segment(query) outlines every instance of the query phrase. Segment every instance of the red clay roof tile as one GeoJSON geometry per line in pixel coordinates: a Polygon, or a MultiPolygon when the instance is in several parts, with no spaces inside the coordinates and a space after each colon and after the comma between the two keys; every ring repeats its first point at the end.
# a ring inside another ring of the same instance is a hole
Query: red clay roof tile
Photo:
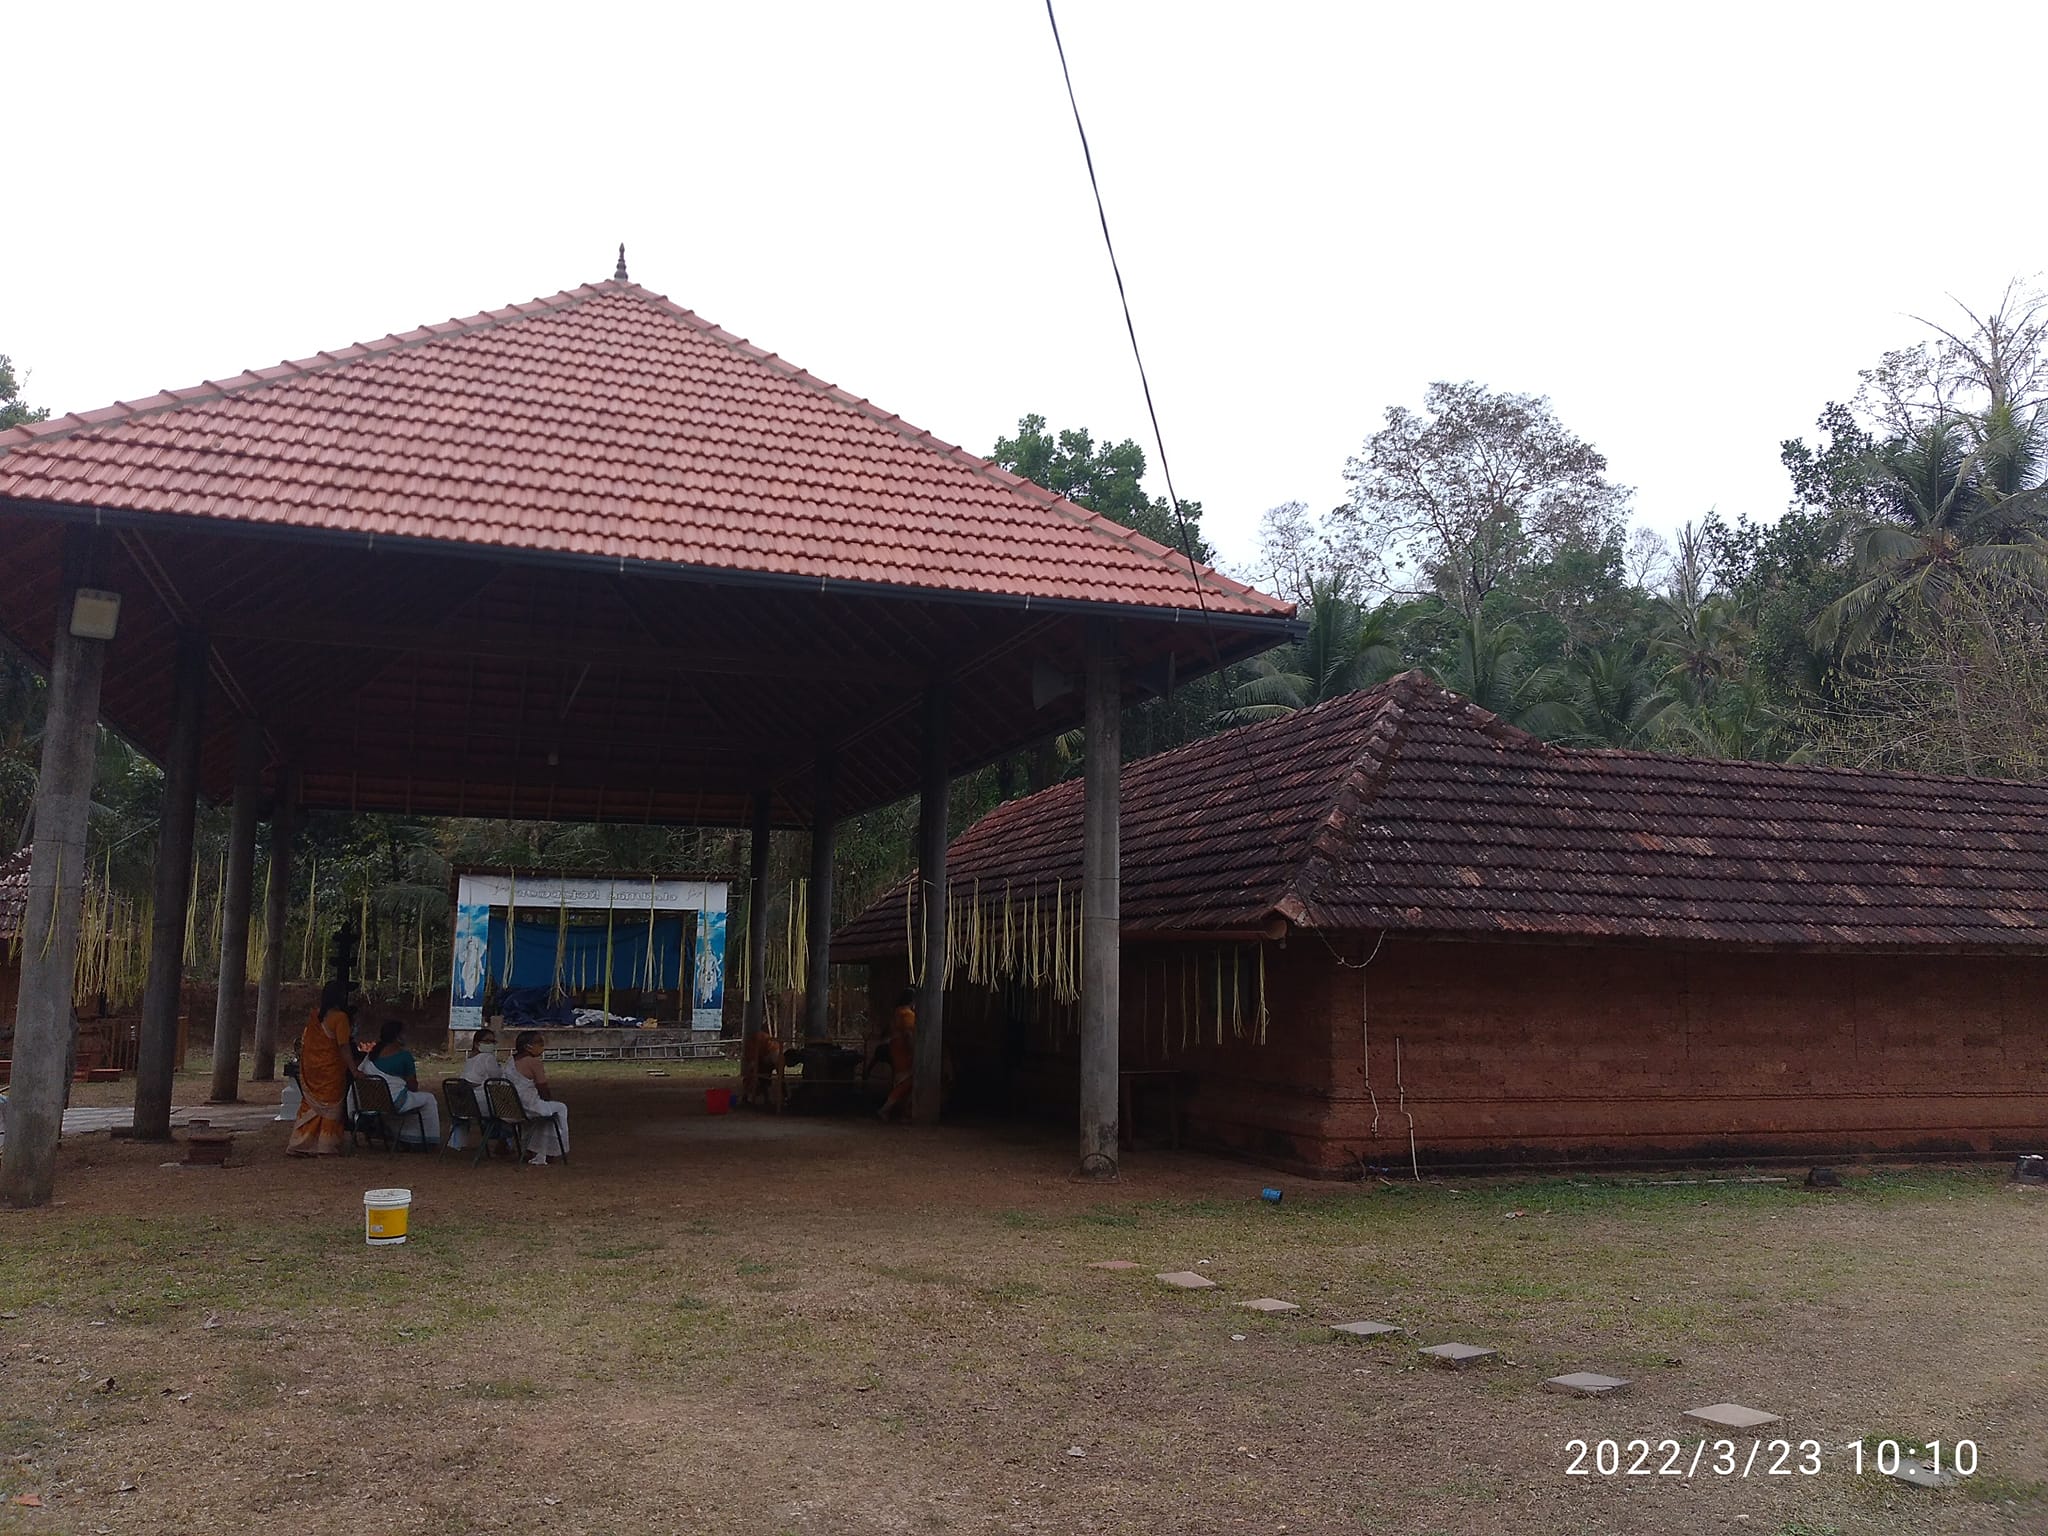
{"type": "Polygon", "coordinates": [[[0,432],[0,499],[406,537],[741,572],[1160,609],[1206,609],[1222,617],[1285,617],[1291,608],[1205,567],[1196,583],[1176,553],[923,432],[631,283],[612,281],[152,397],[0,432]]]}
{"type": "MultiPolygon", "coordinates": [[[[1127,765],[1122,773],[1122,922],[1134,934],[1253,929],[1275,915],[1323,932],[1393,929],[1443,933],[1843,946],[1966,946],[2048,953],[2048,786],[1564,748],[1543,744],[1414,673],[1384,686],[1127,765]]],[[[948,874],[957,901],[972,886],[1024,895],[1079,881],[1082,787],[1073,781],[998,808],[953,843],[948,874]]],[[[901,885],[835,936],[835,956],[858,960],[901,952],[907,891],[901,885]]]]}

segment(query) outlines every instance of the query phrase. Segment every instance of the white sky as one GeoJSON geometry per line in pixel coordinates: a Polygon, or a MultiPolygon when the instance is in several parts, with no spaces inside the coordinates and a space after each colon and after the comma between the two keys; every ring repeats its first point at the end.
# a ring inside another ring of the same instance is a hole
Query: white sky
{"type": "MultiPolygon", "coordinates": [[[[1249,559],[1258,512],[1288,498],[1324,508],[1342,498],[1342,467],[1392,403],[1414,403],[1436,377],[1550,395],[1565,423],[1603,449],[1645,521],[1666,529],[1709,508],[1773,516],[1787,499],[1776,446],[1854,388],[1856,368],[1924,333],[1908,316],[1993,301],[2007,279],[2048,265],[2048,216],[1996,92],[2048,49],[2048,5],[1980,5],[1956,28],[1906,5],[1209,4],[1065,0],[1061,22],[1181,494],[1198,499],[1227,562],[1249,559]]],[[[11,173],[0,230],[0,348],[29,372],[28,398],[63,412],[130,398],[608,277],[623,238],[634,279],[947,439],[983,452],[1026,411],[1152,447],[1041,0],[459,6],[13,6],[5,28],[11,173]]]]}

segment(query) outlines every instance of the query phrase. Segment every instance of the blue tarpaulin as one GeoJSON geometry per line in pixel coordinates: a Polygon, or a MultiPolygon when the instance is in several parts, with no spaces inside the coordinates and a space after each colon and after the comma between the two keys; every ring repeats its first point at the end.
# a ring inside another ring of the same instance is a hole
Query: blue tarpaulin
{"type": "MultiPolygon", "coordinates": [[[[564,934],[553,917],[516,924],[511,986],[549,988],[555,983],[558,940],[563,940],[561,983],[565,989],[601,988],[605,981],[606,924],[571,923],[564,934]]],[[[653,971],[648,970],[649,926],[644,913],[621,912],[611,929],[612,983],[614,989],[674,990],[682,985],[686,919],[681,916],[656,917],[652,925],[653,971]]],[[[505,984],[506,919],[502,911],[492,910],[489,920],[488,977],[505,984]]]]}

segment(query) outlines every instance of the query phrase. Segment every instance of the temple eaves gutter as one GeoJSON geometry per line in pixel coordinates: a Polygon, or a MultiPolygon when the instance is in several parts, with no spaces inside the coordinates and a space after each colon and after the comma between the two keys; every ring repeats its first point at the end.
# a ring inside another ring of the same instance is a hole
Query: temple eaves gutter
{"type": "MultiPolygon", "coordinates": [[[[605,572],[725,586],[880,598],[1024,612],[1051,612],[1094,617],[1112,616],[1233,631],[1260,644],[1221,647],[1225,664],[1308,635],[1308,622],[1291,614],[1221,613],[1211,610],[951,590],[894,583],[677,564],[626,556],[606,556],[291,525],[190,514],[149,513],[0,497],[0,513],[14,512],[66,522],[148,531],[182,528],[275,542],[279,537],[309,545],[373,550],[382,542],[407,552],[489,561],[493,563],[605,572]]],[[[1201,663],[1181,675],[1194,679],[1216,668],[1201,663]]]]}

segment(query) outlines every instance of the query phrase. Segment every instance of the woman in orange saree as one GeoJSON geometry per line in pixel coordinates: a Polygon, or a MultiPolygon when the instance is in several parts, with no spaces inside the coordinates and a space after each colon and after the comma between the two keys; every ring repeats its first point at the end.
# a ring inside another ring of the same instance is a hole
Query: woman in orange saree
{"type": "Polygon", "coordinates": [[[302,1032],[299,1054],[299,1081],[302,1103],[286,1148],[288,1155],[301,1156],[335,1155],[345,1150],[347,1089],[356,1071],[352,1032],[352,1017],[346,1006],[346,990],[332,982],[324,989],[319,1005],[302,1032]]]}

